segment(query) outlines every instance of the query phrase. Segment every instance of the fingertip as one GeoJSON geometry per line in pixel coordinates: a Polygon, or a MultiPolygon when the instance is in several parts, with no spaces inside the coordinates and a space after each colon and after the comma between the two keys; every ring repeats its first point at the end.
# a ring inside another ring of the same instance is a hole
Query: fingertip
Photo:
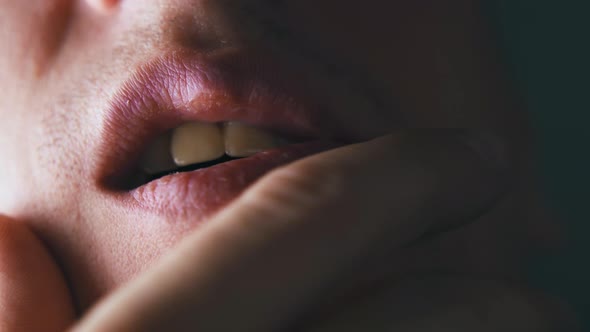
{"type": "Polygon", "coordinates": [[[0,331],[64,331],[75,317],[73,307],[66,284],[57,266],[39,239],[23,224],[0,216],[0,308],[2,308],[2,315],[0,319],[0,331]]]}

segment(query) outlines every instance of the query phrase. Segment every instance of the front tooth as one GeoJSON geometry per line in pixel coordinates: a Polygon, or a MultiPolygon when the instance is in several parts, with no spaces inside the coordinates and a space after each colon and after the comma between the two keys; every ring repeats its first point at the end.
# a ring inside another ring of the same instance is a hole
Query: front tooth
{"type": "Polygon", "coordinates": [[[171,137],[170,132],[161,136],[154,140],[141,158],[140,165],[143,171],[148,174],[152,175],[169,171],[174,169],[177,167],[174,162],[170,153],[170,147],[171,137]]]}
{"type": "Polygon", "coordinates": [[[224,129],[225,153],[230,156],[235,157],[247,157],[262,151],[271,149],[280,146],[281,142],[277,138],[270,134],[250,126],[245,125],[237,122],[229,122],[225,124],[224,129]]]}
{"type": "Polygon", "coordinates": [[[171,153],[175,163],[180,167],[209,161],[217,159],[224,155],[224,144],[221,130],[217,125],[195,122],[182,125],[173,131],[171,143],[170,147],[171,153]]]}

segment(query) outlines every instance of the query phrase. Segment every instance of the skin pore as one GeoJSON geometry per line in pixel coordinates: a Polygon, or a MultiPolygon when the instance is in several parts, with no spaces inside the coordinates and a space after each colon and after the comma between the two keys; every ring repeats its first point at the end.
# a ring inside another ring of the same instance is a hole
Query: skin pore
{"type": "MultiPolygon", "coordinates": [[[[551,242],[552,226],[540,210],[535,185],[530,176],[529,136],[525,112],[512,92],[478,0],[429,1],[385,1],[309,0],[287,1],[247,0],[109,0],[36,0],[22,1],[0,0],[0,133],[0,153],[3,161],[0,176],[0,213],[29,228],[41,240],[64,279],[78,316],[86,312],[102,297],[146,271],[196,228],[191,216],[176,219],[119,204],[96,176],[113,98],[141,66],[163,55],[187,51],[209,60],[234,51],[246,63],[261,54],[282,65],[299,69],[318,99],[322,99],[326,121],[348,133],[355,143],[397,132],[402,128],[484,128],[500,138],[512,169],[505,195],[472,224],[385,257],[395,265],[383,267],[383,256],[367,261],[367,275],[388,275],[393,269],[400,277],[431,270],[480,275],[490,279],[520,280],[520,264],[528,255],[551,242]]],[[[355,150],[361,161],[352,168],[362,174],[378,161],[355,150]]],[[[385,140],[380,143],[395,147],[400,140],[385,140]]],[[[315,170],[327,160],[302,168],[315,170]]],[[[144,280],[160,280],[161,275],[154,274],[144,280]]],[[[383,149],[378,153],[386,155],[395,149],[383,149]]],[[[395,192],[395,181],[385,181],[395,192]]],[[[339,207],[330,202],[328,211],[339,207]]],[[[363,188],[361,184],[343,188],[363,188]]],[[[379,195],[388,196],[385,188],[379,195]]]]}

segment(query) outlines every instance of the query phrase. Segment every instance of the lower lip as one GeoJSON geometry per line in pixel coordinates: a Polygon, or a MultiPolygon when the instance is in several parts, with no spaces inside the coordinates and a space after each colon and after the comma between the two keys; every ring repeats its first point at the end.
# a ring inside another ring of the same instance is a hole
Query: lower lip
{"type": "Polygon", "coordinates": [[[129,192],[125,195],[137,208],[173,220],[189,220],[197,223],[210,216],[239,196],[245,189],[268,172],[276,168],[290,163],[297,160],[338,146],[332,142],[317,141],[309,143],[294,145],[278,149],[262,152],[247,158],[231,161],[208,168],[185,173],[172,174],[153,181],[129,192]]]}

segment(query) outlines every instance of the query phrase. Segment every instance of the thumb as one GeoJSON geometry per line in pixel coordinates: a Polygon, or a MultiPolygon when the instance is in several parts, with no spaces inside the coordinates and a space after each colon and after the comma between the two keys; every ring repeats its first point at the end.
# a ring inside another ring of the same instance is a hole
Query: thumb
{"type": "Polygon", "coordinates": [[[19,331],[63,331],[74,321],[74,308],[65,282],[57,266],[46,249],[38,238],[23,224],[0,216],[0,331],[6,332],[19,331]]]}

